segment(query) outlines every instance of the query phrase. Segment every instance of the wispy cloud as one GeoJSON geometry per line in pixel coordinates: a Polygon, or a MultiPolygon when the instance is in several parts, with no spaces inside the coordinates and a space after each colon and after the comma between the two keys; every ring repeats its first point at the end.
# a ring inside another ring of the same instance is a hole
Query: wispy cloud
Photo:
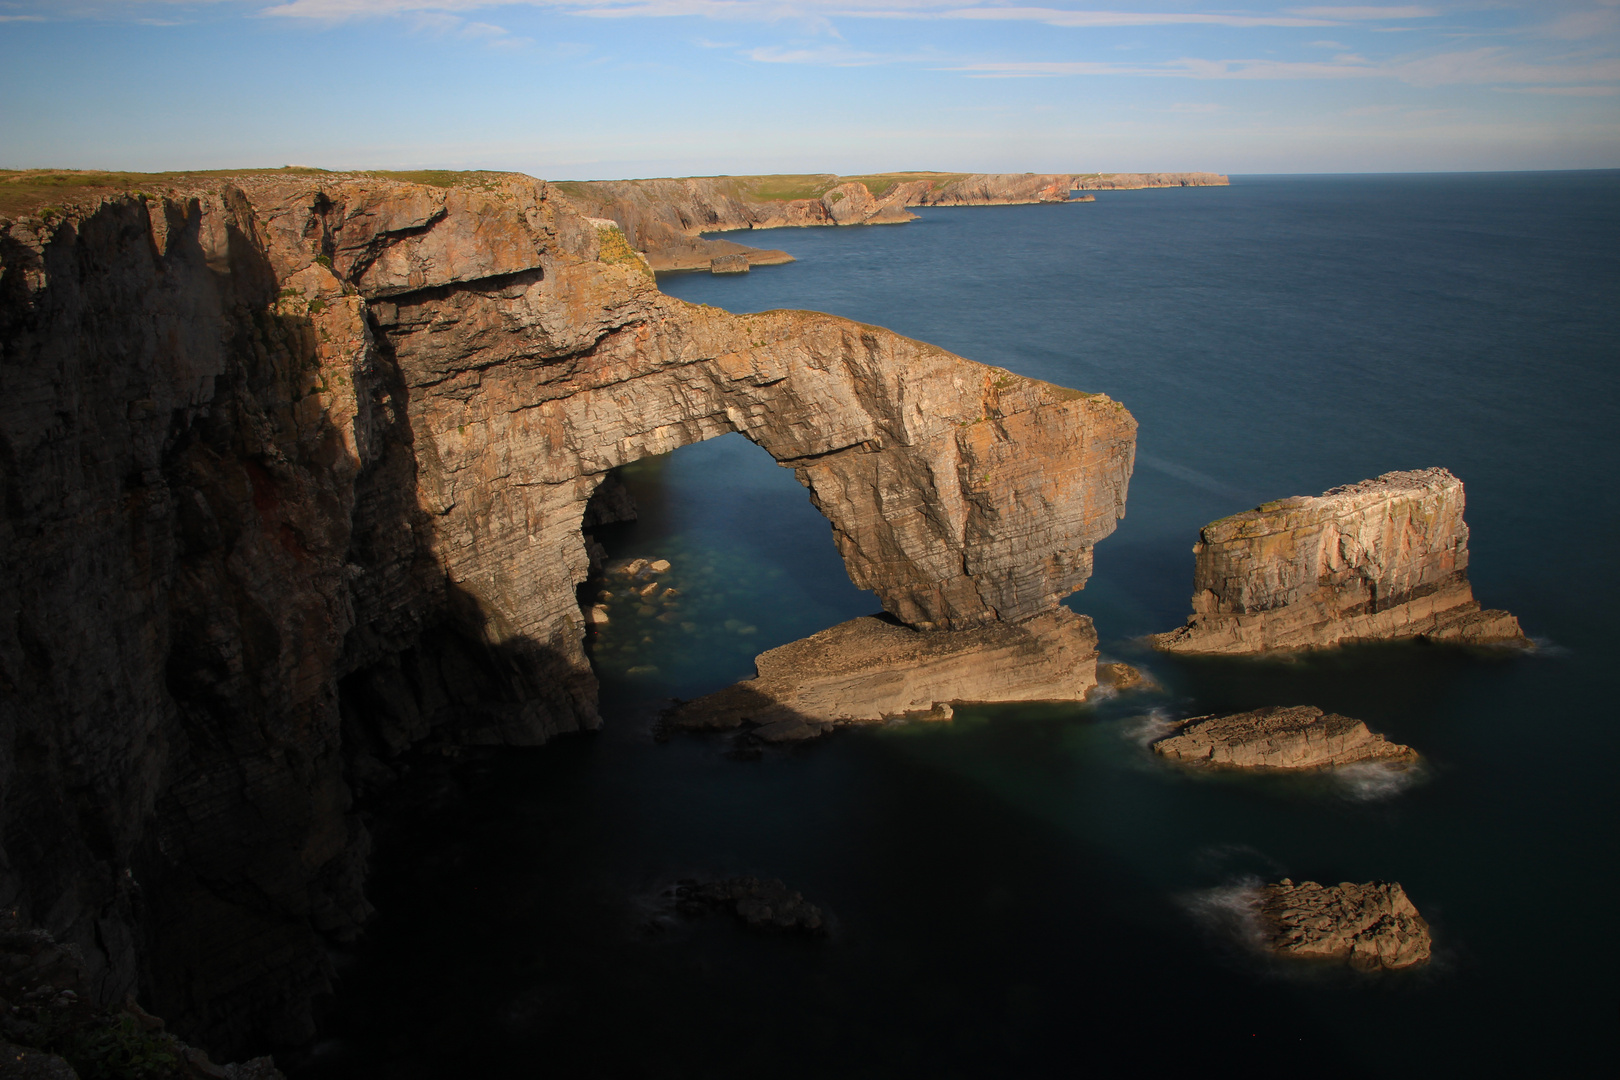
{"type": "Polygon", "coordinates": [[[1432,8],[1420,6],[1313,6],[1287,9],[1294,13],[1326,19],[1355,21],[1372,20],[1394,20],[1438,17],[1442,12],[1432,8]]]}
{"type": "Polygon", "coordinates": [[[1158,64],[1115,64],[1084,61],[1019,61],[966,63],[950,69],[981,77],[1007,77],[1097,75],[1155,76],[1206,79],[1282,80],[1384,78],[1419,86],[1509,83],[1589,83],[1620,79],[1620,58],[1554,63],[1537,63],[1515,60],[1501,46],[1392,61],[1379,61],[1351,54],[1324,61],[1294,61],[1263,59],[1222,59],[1183,58],[1158,64]]]}
{"type": "Polygon", "coordinates": [[[1578,97],[1606,97],[1620,95],[1620,86],[1610,85],[1595,85],[1591,86],[1542,86],[1500,87],[1494,88],[1507,92],[1578,97]]]}

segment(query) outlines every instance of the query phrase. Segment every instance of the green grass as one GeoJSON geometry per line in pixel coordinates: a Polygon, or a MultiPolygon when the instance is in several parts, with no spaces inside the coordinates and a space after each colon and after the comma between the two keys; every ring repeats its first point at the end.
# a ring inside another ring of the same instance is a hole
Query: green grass
{"type": "Polygon", "coordinates": [[[401,171],[379,170],[368,170],[357,175],[383,178],[443,188],[471,188],[487,190],[492,189],[497,181],[513,174],[504,172],[480,170],[476,171],[426,170],[401,171]]]}
{"type": "Polygon", "coordinates": [[[929,182],[931,190],[935,190],[947,184],[963,179],[970,174],[927,172],[903,172],[838,178],[840,183],[853,181],[862,183],[874,197],[881,198],[899,184],[925,180],[929,182]]]}
{"type": "Polygon", "coordinates": [[[167,189],[193,187],[205,181],[240,177],[353,176],[382,178],[446,188],[494,189],[499,180],[512,174],[499,172],[432,170],[402,171],[375,170],[346,173],[308,167],[288,166],[279,167],[158,172],[153,173],[89,170],[0,170],[0,215],[11,217],[48,211],[59,217],[60,206],[76,202],[89,202],[104,196],[127,192],[138,196],[157,193],[167,189]]]}

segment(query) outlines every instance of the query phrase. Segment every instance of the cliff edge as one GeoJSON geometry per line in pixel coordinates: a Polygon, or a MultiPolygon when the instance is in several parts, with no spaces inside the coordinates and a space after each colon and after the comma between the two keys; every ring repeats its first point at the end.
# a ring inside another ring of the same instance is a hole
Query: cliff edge
{"type": "Polygon", "coordinates": [[[330,985],[326,942],[351,937],[365,920],[366,831],[353,807],[353,779],[422,740],[530,745],[599,723],[576,588],[589,564],[580,522],[592,494],[616,466],[734,430],[760,444],[808,486],[852,577],[913,633],[1029,623],[1087,580],[1093,546],[1123,515],[1136,423],[1119,403],[986,367],[873,326],[802,311],[740,316],[667,298],[620,228],[588,218],[549,184],[516,174],[448,174],[425,184],[381,177],[282,173],[137,178],[125,192],[0,221],[0,681],[0,901],[83,955],[87,993],[106,1006],[134,991],[189,1041],[229,1059],[308,1039],[310,998],[330,985]]]}
{"type": "Polygon", "coordinates": [[[1228,185],[1228,177],[1213,173],[1085,174],[1012,174],[892,173],[845,178],[829,174],[564,182],[555,186],[587,213],[615,221],[656,271],[710,269],[714,259],[745,259],[749,265],[769,265],[793,261],[785,252],[752,248],[731,241],[702,238],[701,233],[765,228],[899,223],[915,219],[909,208],[917,206],[1013,205],[1070,201],[1072,191],[1228,185]]]}

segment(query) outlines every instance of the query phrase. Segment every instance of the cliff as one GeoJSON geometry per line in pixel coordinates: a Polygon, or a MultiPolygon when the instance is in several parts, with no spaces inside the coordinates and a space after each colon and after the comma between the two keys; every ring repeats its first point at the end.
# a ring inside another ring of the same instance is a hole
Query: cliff
{"type": "Polygon", "coordinates": [[[754,266],[793,261],[785,252],[750,248],[731,241],[702,239],[700,233],[777,227],[898,223],[914,219],[909,206],[1009,205],[1069,201],[1071,191],[1226,185],[1227,177],[1208,173],[1104,174],[994,174],[894,173],[860,177],[824,175],[698,178],[572,182],[557,185],[586,212],[615,221],[655,270],[708,269],[714,259],[743,256],[754,266]]]}
{"type": "Polygon", "coordinates": [[[1517,621],[1504,611],[1482,611],[1467,580],[1468,530],[1463,520],[1464,490],[1461,481],[1442,468],[1390,473],[1313,497],[1288,498],[1206,525],[1195,547],[1193,612],[1185,626],[1151,639],[1162,650],[1195,653],[1245,653],[1330,646],[1353,641],[1420,637],[1470,643],[1524,643],[1517,621]]]}
{"type": "Polygon", "coordinates": [[[325,942],[351,937],[363,922],[367,834],[353,808],[353,781],[420,740],[529,744],[599,724],[576,589],[588,571],[580,520],[593,493],[616,466],[735,430],[794,470],[826,517],[852,578],[917,632],[1022,623],[1047,613],[1090,574],[1092,547],[1122,515],[1136,424],[1120,404],[980,365],[874,327],[803,311],[740,317],[666,298],[618,228],[590,221],[550,185],[522,176],[473,174],[422,184],[371,177],[274,174],[148,177],[145,189],[0,221],[0,848],[0,901],[83,955],[89,994],[104,1006],[134,992],[186,1039],[225,1059],[308,1038],[310,997],[330,985],[325,942]]]}

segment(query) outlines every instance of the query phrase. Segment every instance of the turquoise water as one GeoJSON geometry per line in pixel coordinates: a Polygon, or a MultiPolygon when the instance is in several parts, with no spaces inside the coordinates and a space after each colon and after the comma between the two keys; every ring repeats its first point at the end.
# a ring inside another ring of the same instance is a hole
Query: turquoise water
{"type": "Polygon", "coordinates": [[[438,770],[423,764],[378,824],[373,928],[350,956],[320,1051],[298,1076],[596,1075],[657,1077],[1138,1075],[1172,1067],[1287,1066],[1325,1075],[1596,1070],[1615,1024],[1616,797],[1606,750],[1613,718],[1618,362],[1620,358],[1620,173],[1236,178],[1231,188],[1099,193],[1095,204],[931,210],[903,228],[776,230],[747,240],[801,260],[741,277],[666,275],[666,292],[740,312],[805,306],[884,325],[974,358],[1125,401],[1142,425],[1127,520],[1096,549],[1096,576],[1070,603],[1096,620],[1105,654],[1143,666],[1164,689],[1083,706],[962,708],[952,724],[853,730],[754,760],[735,760],[722,738],[652,738],[657,708],[750,674],[753,653],[876,607],[844,578],[828,529],[790,473],[735,435],[628,470],[642,519],[601,531],[614,557],[669,558],[677,608],[616,620],[596,642],[607,728],[533,752],[496,752],[438,770]],[[1429,464],[1447,466],[1466,481],[1476,595],[1517,614],[1542,649],[1512,657],[1417,645],[1366,646],[1298,661],[1176,660],[1145,652],[1134,639],[1185,620],[1197,527],[1265,500],[1429,464]],[[1436,961],[1417,972],[1368,979],[1259,961],[1234,935],[1223,899],[1247,881],[1399,879],[1435,930],[1436,961]],[[1198,778],[1159,768],[1142,746],[1165,718],[1278,703],[1310,703],[1356,716],[1426,755],[1426,769],[1410,777],[1198,778]],[[661,889],[683,874],[779,876],[837,917],[826,942],[754,936],[720,918],[653,929],[661,889]]]}

